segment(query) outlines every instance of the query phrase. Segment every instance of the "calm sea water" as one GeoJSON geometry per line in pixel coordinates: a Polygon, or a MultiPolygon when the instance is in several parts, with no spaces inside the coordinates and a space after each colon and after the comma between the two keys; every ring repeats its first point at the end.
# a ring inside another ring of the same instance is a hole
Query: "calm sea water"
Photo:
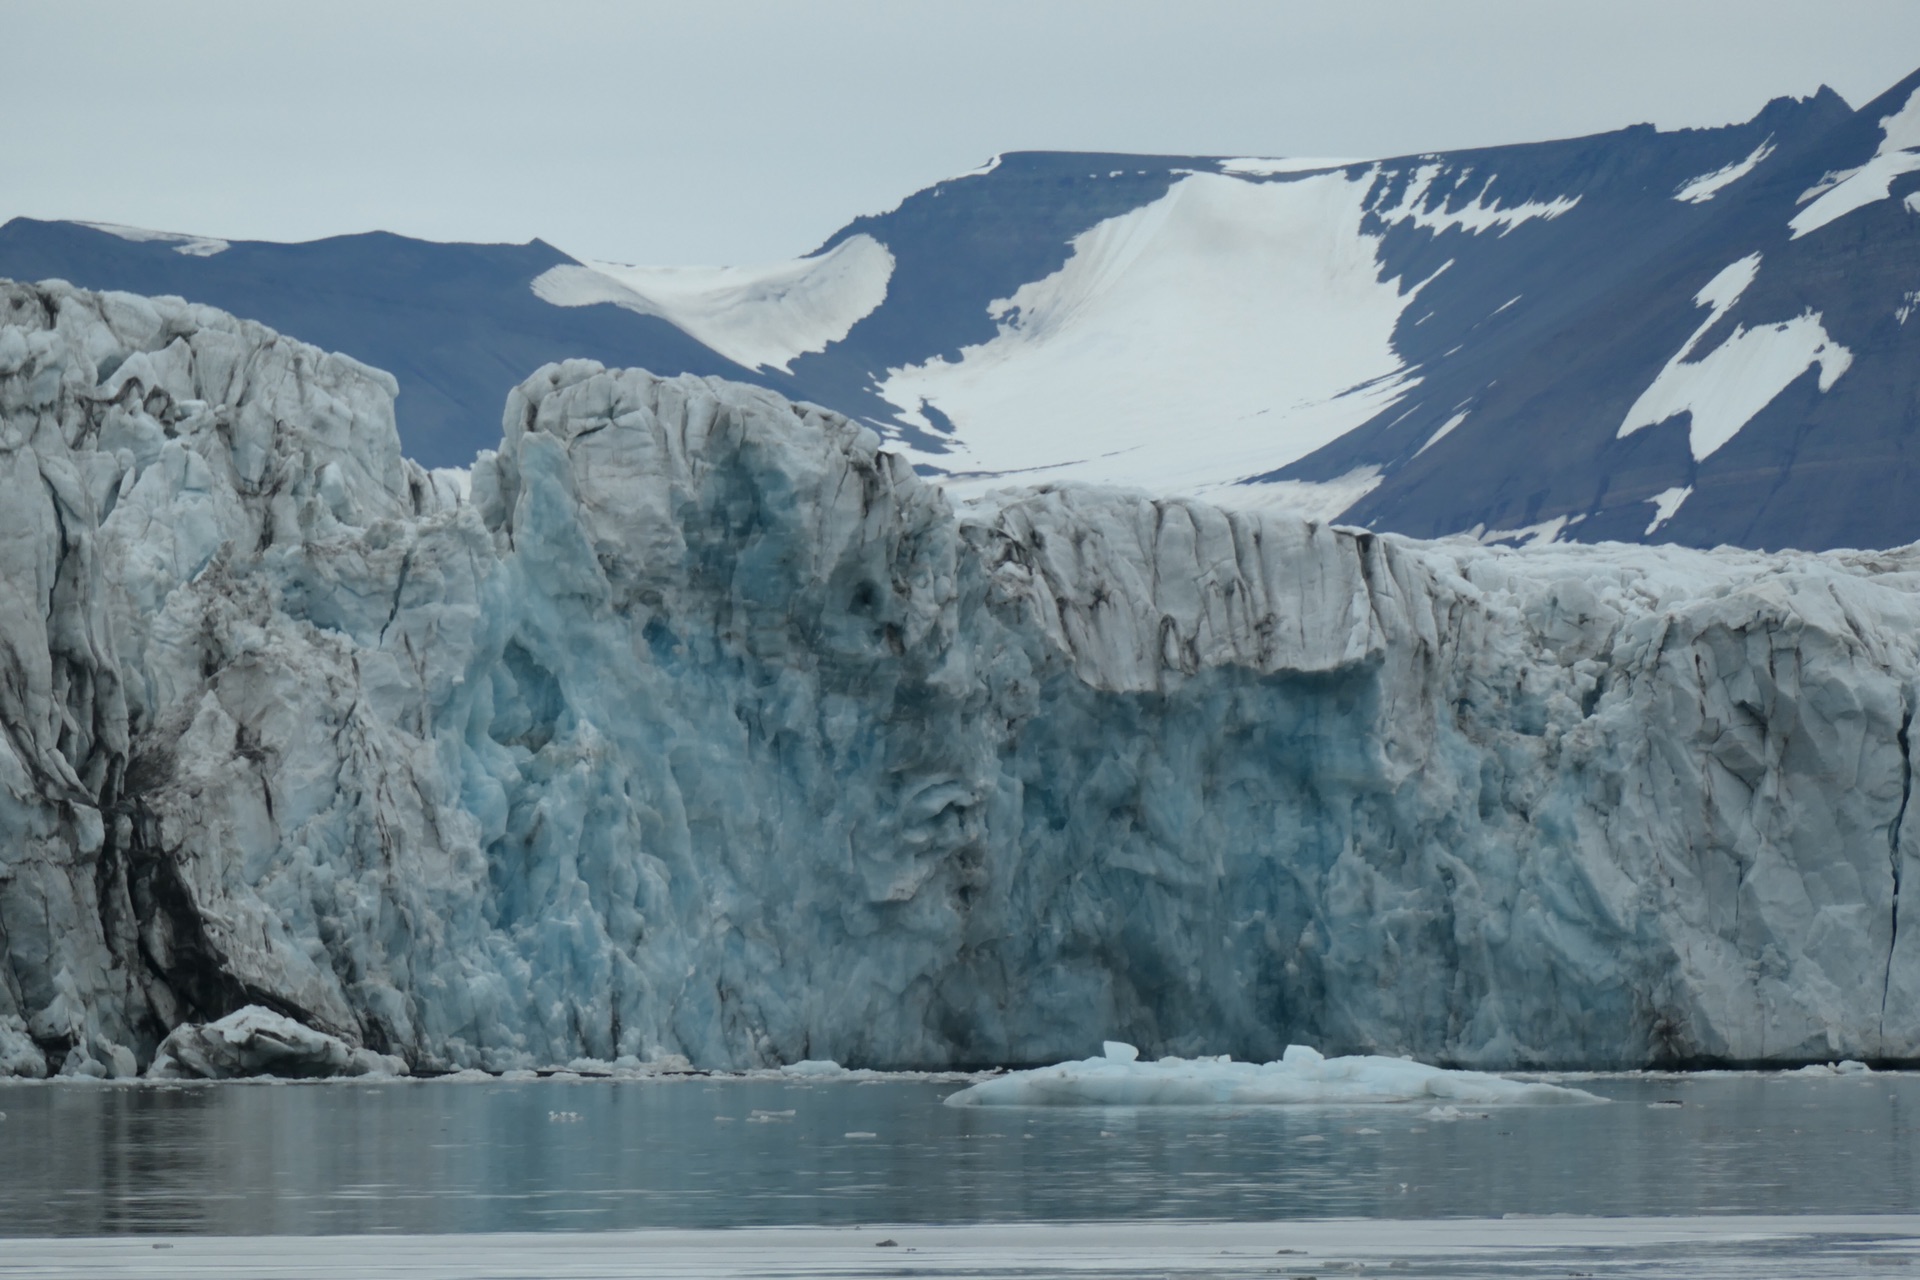
{"type": "Polygon", "coordinates": [[[21,1084],[0,1087],[0,1235],[447,1232],[1022,1220],[1497,1217],[1506,1214],[1920,1213],[1920,1075],[1882,1075],[1814,1080],[1791,1076],[1615,1077],[1582,1083],[1613,1105],[1495,1110],[1485,1119],[1442,1122],[1413,1107],[1218,1109],[959,1109],[938,1105],[957,1086],[912,1082],[810,1084],[730,1080],[250,1085],[139,1087],[21,1084]]]}

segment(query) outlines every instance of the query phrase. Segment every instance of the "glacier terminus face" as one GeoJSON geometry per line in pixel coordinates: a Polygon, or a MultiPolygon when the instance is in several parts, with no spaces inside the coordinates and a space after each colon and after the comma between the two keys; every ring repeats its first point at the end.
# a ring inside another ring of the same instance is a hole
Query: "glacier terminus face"
{"type": "Polygon", "coordinates": [[[1920,1058],[1920,929],[1900,893],[1920,881],[1906,815],[1920,622],[1920,555],[1428,543],[1123,491],[1065,487],[1000,491],[959,507],[850,420],[740,384],[568,363],[543,367],[509,396],[500,444],[464,472],[428,472],[401,457],[387,375],[213,310],[170,299],[0,284],[0,1073],[142,1071],[172,1029],[260,1006],[341,1044],[429,1070],[678,1055],[715,1068],[828,1058],[856,1065],[937,1067],[1082,1058],[1108,1036],[1159,1054],[1276,1059],[1289,1043],[1486,1068],[1920,1058]]]}

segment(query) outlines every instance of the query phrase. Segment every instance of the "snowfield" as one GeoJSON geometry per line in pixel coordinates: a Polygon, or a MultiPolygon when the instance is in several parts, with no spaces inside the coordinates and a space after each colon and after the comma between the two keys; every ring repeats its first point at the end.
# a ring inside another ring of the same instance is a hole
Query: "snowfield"
{"type": "Polygon", "coordinates": [[[1418,294],[1418,281],[1381,280],[1377,238],[1362,230],[1373,177],[1336,171],[1274,184],[1215,174],[1192,174],[1154,203],[1101,223],[1076,239],[1072,255],[1059,271],[992,304],[1000,335],[961,354],[889,371],[878,392],[922,427],[921,401],[932,401],[955,425],[954,451],[914,458],[956,473],[948,488],[962,497],[1015,479],[1104,482],[1174,492],[1201,490],[1252,502],[1271,495],[1241,493],[1230,482],[1295,461],[1376,415],[1403,392],[1408,375],[1392,344],[1395,325],[1418,294]]]}
{"type": "Polygon", "coordinates": [[[816,256],[760,267],[649,267],[610,263],[554,266],[533,281],[534,295],[554,305],[572,307],[609,303],[669,321],[700,342],[746,368],[788,369],[794,359],[844,338],[855,323],[882,305],[895,263],[889,250],[867,235],[855,235],[816,256]]]}

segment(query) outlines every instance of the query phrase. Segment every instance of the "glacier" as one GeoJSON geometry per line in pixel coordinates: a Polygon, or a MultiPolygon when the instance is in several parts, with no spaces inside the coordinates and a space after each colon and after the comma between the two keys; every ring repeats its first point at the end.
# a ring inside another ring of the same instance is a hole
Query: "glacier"
{"type": "Polygon", "coordinates": [[[1038,486],[956,504],[860,424],[746,385],[568,362],[539,369],[508,397],[500,444],[463,472],[427,471],[400,454],[390,376],[205,306],[48,284],[0,284],[0,1073],[111,1074],[148,1067],[171,1032],[255,1007],[414,1070],[509,1070],[586,1058],[933,1068],[1069,1060],[1116,1036],[1158,1055],[1277,1058],[1289,1043],[1486,1069],[1920,1059],[1920,942],[1902,887],[1920,883],[1907,813],[1920,626],[1920,552],[1770,554],[1611,545],[1502,548],[1405,538],[1110,489],[1038,486]]]}

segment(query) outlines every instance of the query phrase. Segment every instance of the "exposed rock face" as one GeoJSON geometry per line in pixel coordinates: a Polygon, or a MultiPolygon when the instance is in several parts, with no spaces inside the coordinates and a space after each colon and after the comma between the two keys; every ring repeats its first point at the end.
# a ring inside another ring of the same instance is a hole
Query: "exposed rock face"
{"type": "Polygon", "coordinates": [[[1108,1034],[1161,1050],[1273,1057],[1291,1040],[1486,1066],[1920,1057],[1920,950],[1899,889],[1920,882],[1905,817],[1920,614],[1920,555],[1771,556],[1615,547],[1506,551],[1405,541],[1115,492],[1038,489],[958,512],[862,427],[749,387],[568,364],[544,368],[509,398],[502,446],[466,474],[424,472],[399,456],[385,375],[209,310],[168,300],[0,285],[0,726],[0,1070],[112,1070],[118,1053],[146,1063],[169,1030],[259,1004],[343,1042],[429,1067],[513,1066],[682,1052],[705,1066],[801,1060],[921,1066],[1076,1057],[1108,1034]]]}

